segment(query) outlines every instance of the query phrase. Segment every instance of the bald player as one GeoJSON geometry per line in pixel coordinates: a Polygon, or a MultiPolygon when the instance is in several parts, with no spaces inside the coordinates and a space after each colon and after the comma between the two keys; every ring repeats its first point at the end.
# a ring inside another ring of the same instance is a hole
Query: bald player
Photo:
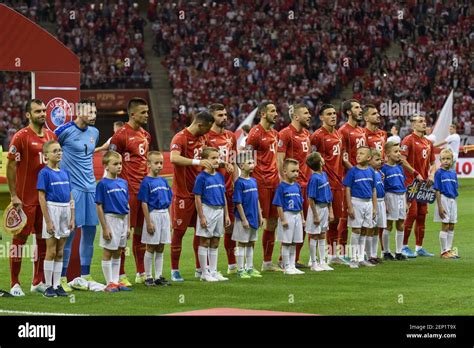
{"type": "MultiPolygon", "coordinates": [[[[187,229],[190,227],[194,228],[195,233],[197,215],[193,190],[196,177],[201,171],[203,167],[211,169],[212,167],[211,161],[207,159],[201,159],[201,152],[206,143],[204,135],[209,132],[214,122],[214,118],[208,111],[203,111],[196,115],[191,125],[181,131],[174,136],[170,145],[170,160],[173,165],[173,183],[172,187],[173,195],[170,213],[171,213],[172,226],[173,230],[171,244],[171,280],[177,282],[183,282],[184,280],[179,271],[179,264],[182,247],[182,240],[187,229]]],[[[198,255],[199,239],[195,234],[193,245],[195,255],[196,269],[195,277],[199,276],[200,268],[198,255]]]]}
{"type": "MultiPolygon", "coordinates": [[[[415,178],[420,181],[427,181],[430,185],[434,183],[434,176],[436,169],[433,143],[425,137],[426,125],[426,120],[424,116],[415,114],[410,120],[413,132],[402,140],[401,146],[402,162],[406,177],[405,185],[407,186],[411,184],[415,178]]],[[[417,256],[434,256],[434,254],[428,252],[422,247],[424,237],[426,216],[428,212],[428,203],[420,203],[415,200],[411,202],[405,221],[403,246],[402,253],[409,258],[413,258],[417,256]],[[409,239],[413,225],[415,221],[416,255],[408,246],[409,239]]]]}
{"type": "Polygon", "coordinates": [[[323,125],[311,135],[310,139],[313,151],[319,152],[324,159],[325,163],[323,170],[327,173],[328,179],[333,195],[333,201],[334,221],[329,224],[329,228],[326,236],[327,242],[330,246],[328,254],[331,263],[336,264],[344,264],[349,265],[349,261],[343,257],[346,251],[337,243],[342,240],[344,229],[347,231],[346,221],[344,219],[346,213],[344,195],[344,190],[342,182],[344,174],[343,154],[345,150],[341,136],[336,129],[337,119],[336,108],[331,104],[325,104],[320,107],[319,115],[323,125]],[[340,257],[337,256],[337,248],[339,252],[340,257]]]}
{"type": "MultiPolygon", "coordinates": [[[[295,104],[290,106],[289,113],[291,120],[290,125],[279,132],[278,151],[277,157],[278,161],[278,166],[280,177],[283,177],[283,165],[285,158],[293,158],[299,162],[299,173],[297,180],[301,187],[303,196],[303,205],[304,215],[306,218],[308,205],[306,190],[312,171],[306,163],[306,159],[310,153],[311,146],[310,139],[310,132],[306,129],[310,126],[311,115],[306,104],[295,104]]],[[[296,244],[296,268],[302,268],[306,267],[303,263],[299,262],[301,249],[304,243],[305,233],[303,230],[303,243],[296,244]]]]}
{"type": "Polygon", "coordinates": [[[36,188],[38,174],[45,164],[45,158],[42,152],[43,144],[56,138],[53,132],[45,128],[46,108],[45,104],[40,99],[32,99],[26,103],[26,117],[29,121],[29,125],[16,132],[11,141],[7,158],[6,176],[12,204],[15,208],[23,210],[27,217],[27,223],[19,233],[13,236],[9,254],[11,278],[11,296],[25,296],[20,284],[19,276],[22,262],[22,250],[30,234],[35,234],[36,246],[33,277],[31,291],[44,293],[46,286],[43,281],[44,277],[43,264],[46,251],[46,243],[42,237],[42,222],[43,218],[38,199],[38,192],[36,188]]]}
{"type": "MultiPolygon", "coordinates": [[[[110,142],[109,150],[118,152],[122,155],[123,161],[123,168],[120,177],[128,182],[130,211],[129,215],[130,221],[130,228],[133,228],[133,235],[132,248],[136,266],[136,272],[135,283],[144,283],[145,279],[144,264],[144,256],[146,248],[145,244],[141,244],[141,236],[144,219],[143,213],[140,202],[138,200],[138,194],[141,182],[148,172],[147,163],[147,155],[151,141],[151,136],[143,127],[147,126],[149,114],[149,108],[147,102],[141,98],[132,98],[128,103],[127,110],[129,117],[129,121],[114,134],[110,142]]],[[[124,263],[125,265],[125,253],[122,252],[120,272],[120,282],[127,286],[132,285],[125,274],[124,263]]]]}
{"type": "Polygon", "coordinates": [[[246,143],[246,149],[254,152],[256,160],[256,165],[252,176],[256,179],[258,187],[259,200],[264,220],[264,231],[262,236],[263,256],[262,271],[274,272],[282,270],[272,262],[272,258],[274,246],[278,214],[276,206],[272,205],[272,201],[277,187],[280,181],[277,160],[278,132],[273,129],[278,116],[276,106],[270,101],[264,101],[258,107],[257,114],[261,122],[250,130],[246,143]]]}
{"type": "Polygon", "coordinates": [[[237,269],[235,253],[236,242],[232,240],[232,236],[234,220],[234,211],[233,200],[234,182],[238,177],[238,170],[235,161],[237,154],[237,141],[234,133],[224,128],[227,126],[227,112],[224,105],[216,103],[209,106],[209,111],[215,119],[210,131],[205,136],[207,146],[219,149],[219,156],[220,168],[217,170],[224,176],[226,188],[226,196],[230,221],[231,225],[225,228],[224,241],[224,246],[226,251],[228,263],[227,274],[237,273],[237,269]]]}

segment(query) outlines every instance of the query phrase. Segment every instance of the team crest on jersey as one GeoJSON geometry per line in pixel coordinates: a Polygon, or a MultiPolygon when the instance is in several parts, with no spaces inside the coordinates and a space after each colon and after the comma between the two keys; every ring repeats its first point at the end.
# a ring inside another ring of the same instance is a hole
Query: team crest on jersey
{"type": "Polygon", "coordinates": [[[400,148],[401,151],[406,151],[407,149],[407,145],[402,145],[400,148]]]}
{"type": "Polygon", "coordinates": [[[15,145],[11,145],[9,151],[11,154],[15,154],[17,153],[17,149],[15,145]]]}
{"type": "Polygon", "coordinates": [[[182,224],[182,219],[177,219],[176,221],[178,226],[182,224]]]}
{"type": "Polygon", "coordinates": [[[90,140],[91,144],[94,144],[95,141],[93,137],[90,137],[90,140]]]}
{"type": "Polygon", "coordinates": [[[66,100],[62,98],[57,97],[52,99],[47,103],[46,108],[46,124],[47,128],[53,131],[57,128],[71,121],[73,116],[73,112],[72,108],[66,100]]]}
{"type": "Polygon", "coordinates": [[[179,147],[179,145],[177,144],[172,144],[171,146],[171,150],[176,149],[180,148],[179,147]]]}

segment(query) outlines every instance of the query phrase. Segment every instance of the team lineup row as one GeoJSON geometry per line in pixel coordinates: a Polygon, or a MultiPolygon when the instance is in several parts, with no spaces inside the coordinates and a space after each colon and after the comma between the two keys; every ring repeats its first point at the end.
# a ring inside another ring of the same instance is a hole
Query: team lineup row
{"type": "MultiPolygon", "coordinates": [[[[63,178],[57,182],[70,182],[71,190],[69,198],[73,204],[68,224],[82,227],[80,251],[82,278],[91,282],[90,268],[96,224],[102,224],[101,246],[105,248],[102,265],[109,290],[129,289],[131,283],[125,274],[124,265],[125,254],[119,250],[130,227],[133,231],[133,250],[137,271],[136,282],[151,285],[151,263],[155,263],[155,284],[169,285],[162,275],[163,244],[171,242],[171,281],[183,281],[179,268],[182,239],[188,227],[195,228],[194,246],[196,262],[196,275],[210,281],[227,279],[216,270],[218,237],[223,236],[229,265],[227,273],[236,273],[242,277],[261,276],[254,268],[252,259],[256,230],[263,221],[262,241],[264,252],[262,271],[276,271],[282,269],[271,262],[276,229],[281,244],[282,267],[286,274],[300,273],[299,253],[303,244],[305,230],[310,236],[311,266],[313,270],[328,269],[324,253],[326,239],[328,243],[328,260],[332,263],[348,263],[353,267],[378,263],[376,238],[373,222],[378,198],[357,197],[359,183],[370,184],[375,191],[376,178],[357,178],[359,169],[368,174],[368,163],[376,158],[383,159],[386,134],[377,128],[381,118],[374,106],[368,104],[363,110],[356,100],[343,102],[342,111],[349,121],[337,131],[335,127],[337,118],[335,107],[327,104],[319,110],[323,126],[310,136],[307,129],[311,115],[304,104],[292,105],[292,124],[279,133],[272,129],[278,115],[272,102],[263,102],[258,109],[260,123],[251,130],[246,140],[246,149],[256,156],[240,164],[243,177],[239,178],[237,164],[229,161],[229,155],[237,150],[235,134],[225,129],[227,118],[225,107],[219,104],[210,105],[209,112],[199,112],[191,125],[174,136],[170,146],[170,159],[174,167],[169,220],[165,207],[150,209],[144,206],[140,192],[147,175],[156,178],[161,164],[155,163],[155,175],[151,168],[155,157],[148,149],[152,137],[141,127],[147,125],[148,107],[144,100],[134,97],[128,104],[129,121],[113,135],[105,160],[108,176],[95,187],[92,159],[99,131],[93,126],[97,112],[93,101],[81,101],[86,106],[75,120],[57,129],[55,134],[44,128],[45,108],[41,101],[31,100],[26,114],[31,124],[18,132],[12,140],[8,156],[7,175],[13,206],[22,208],[29,219],[25,228],[13,238],[12,248],[21,247],[30,233],[35,231],[38,248],[38,258],[35,263],[35,274],[31,290],[43,292],[48,288],[51,296],[56,289],[70,290],[66,277],[73,232],[66,238],[46,238],[58,227],[48,214],[50,201],[45,197],[38,199],[36,174],[44,167],[43,144],[56,138],[58,143],[49,144],[60,158],[60,172],[64,169],[70,180],[63,178]],[[259,200],[258,223],[246,216],[249,198],[234,206],[236,188],[248,182],[255,183],[255,187],[246,188],[259,200]],[[314,175],[326,176],[332,203],[309,199],[310,182],[314,175]],[[123,195],[117,211],[107,210],[105,202],[109,195],[123,195]],[[352,227],[351,246],[360,245],[348,261],[346,256],[347,226],[352,227]],[[225,204],[212,205],[207,199],[215,191],[224,195],[225,204]],[[320,165],[319,172],[306,162],[311,158],[320,165]],[[369,262],[363,259],[362,244],[367,245],[369,262]],[[171,219],[173,231],[171,237],[166,231],[171,219]],[[363,129],[357,125],[363,117],[367,126],[363,129]],[[353,190],[347,181],[350,176],[356,185],[353,190]],[[157,245],[147,239],[150,235],[159,240],[157,245]],[[316,262],[316,245],[320,253],[320,261],[316,262]],[[117,187],[106,187],[108,179],[117,187]],[[246,175],[243,166],[255,167],[248,170],[246,175]],[[123,180],[113,180],[118,173],[123,180]],[[312,233],[316,226],[320,233],[312,233]],[[112,238],[117,232],[121,238],[112,238]],[[42,236],[44,215],[45,229],[42,236]]],[[[404,187],[415,178],[434,182],[434,155],[432,145],[423,135],[426,124],[423,117],[415,116],[412,122],[414,132],[403,140],[398,160],[404,167],[395,165],[406,177],[404,187]]],[[[418,222],[415,229],[417,255],[431,255],[422,248],[427,205],[410,203],[406,220],[397,218],[397,238],[401,234],[404,243],[397,243],[397,258],[416,256],[407,246],[413,222],[418,222]]],[[[21,252],[11,257],[12,295],[24,295],[18,277],[21,264],[21,252]]],[[[386,256],[390,254],[387,241],[389,230],[383,230],[382,248],[386,256]]],[[[160,180],[162,186],[155,186],[157,193],[170,192],[160,180]]],[[[64,211],[69,209],[57,204],[51,210],[64,211]]],[[[446,232],[448,237],[453,229],[448,225],[446,232]]],[[[55,153],[47,157],[49,164],[55,153]]],[[[449,257],[456,257],[450,250],[449,257]]]]}

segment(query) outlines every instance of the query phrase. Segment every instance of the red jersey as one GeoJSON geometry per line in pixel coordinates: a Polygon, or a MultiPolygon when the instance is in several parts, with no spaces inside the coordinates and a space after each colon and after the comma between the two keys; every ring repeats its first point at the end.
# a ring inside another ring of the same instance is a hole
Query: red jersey
{"type": "Polygon", "coordinates": [[[313,148],[313,151],[317,151],[321,154],[325,161],[323,169],[327,174],[331,189],[342,189],[343,187],[342,182],[344,174],[343,157],[343,152],[345,149],[343,145],[342,138],[336,128],[331,134],[325,127],[321,127],[312,134],[310,138],[311,144],[313,148]]]}
{"type": "Polygon", "coordinates": [[[366,128],[364,128],[366,134],[367,140],[367,146],[370,148],[374,148],[380,151],[382,159],[384,159],[384,148],[387,138],[387,134],[384,130],[379,129],[374,132],[373,132],[366,128]]]}
{"type": "Polygon", "coordinates": [[[357,149],[362,146],[367,146],[367,139],[365,129],[359,126],[354,127],[348,123],[346,123],[338,129],[339,134],[341,135],[343,144],[346,152],[348,152],[348,159],[350,163],[354,166],[357,164],[356,159],[357,149]]]}
{"type": "Polygon", "coordinates": [[[123,157],[123,163],[122,170],[120,177],[127,181],[129,186],[129,190],[131,193],[138,194],[141,182],[148,172],[147,163],[147,155],[151,138],[150,134],[141,127],[137,130],[134,130],[127,122],[126,124],[114,134],[110,142],[110,150],[118,151],[123,157]]]}
{"type": "Polygon", "coordinates": [[[311,177],[312,171],[306,164],[306,159],[310,152],[311,143],[310,140],[310,132],[304,128],[298,132],[294,126],[290,124],[290,125],[282,130],[278,134],[279,139],[278,144],[278,152],[285,153],[285,158],[292,158],[296,160],[300,163],[299,169],[300,167],[299,175],[297,179],[298,183],[304,188],[306,187],[311,177]]]}
{"type": "Polygon", "coordinates": [[[7,158],[16,161],[16,189],[17,195],[24,205],[39,205],[37,186],[37,180],[39,171],[45,166],[46,162],[42,152],[42,148],[44,143],[57,138],[55,134],[46,128],[43,128],[43,137],[38,135],[28,126],[15,133],[11,141],[7,158]]]}
{"type": "Polygon", "coordinates": [[[246,143],[246,149],[256,151],[257,157],[255,160],[256,165],[252,176],[256,179],[259,186],[269,188],[276,188],[280,182],[277,164],[277,154],[278,132],[272,128],[267,131],[259,124],[250,130],[246,143]]]}
{"type": "MultiPolygon", "coordinates": [[[[206,140],[206,145],[212,147],[219,149],[219,158],[220,162],[224,162],[233,163],[237,152],[237,141],[234,133],[230,131],[226,130],[221,134],[215,132],[211,130],[204,136],[206,140]]],[[[218,171],[224,176],[226,185],[226,193],[233,192],[233,180],[232,175],[229,174],[225,168],[219,168],[218,171]]]]}
{"type": "MultiPolygon", "coordinates": [[[[430,165],[435,161],[435,157],[433,144],[426,137],[420,137],[414,133],[412,133],[404,138],[400,145],[401,154],[407,158],[407,162],[426,180],[428,178],[430,165]]],[[[414,176],[404,169],[407,178],[404,184],[409,185],[414,180],[414,176]]]]}
{"type": "MultiPolygon", "coordinates": [[[[191,159],[201,159],[202,148],[205,146],[206,140],[204,136],[195,136],[186,128],[185,128],[174,136],[170,145],[170,152],[178,151],[181,156],[191,159]]],[[[200,166],[185,166],[173,165],[173,182],[172,189],[174,196],[181,198],[190,198],[194,197],[193,190],[196,177],[202,169],[200,166]]]]}

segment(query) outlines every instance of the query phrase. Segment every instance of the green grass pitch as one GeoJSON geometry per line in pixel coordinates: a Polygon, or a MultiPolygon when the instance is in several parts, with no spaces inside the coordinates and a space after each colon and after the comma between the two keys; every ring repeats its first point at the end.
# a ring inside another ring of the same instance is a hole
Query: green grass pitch
{"type": "MultiPolygon", "coordinates": [[[[460,180],[459,221],[456,227],[454,242],[462,258],[458,260],[443,260],[437,256],[433,258],[419,258],[405,262],[386,262],[376,267],[368,269],[351,270],[346,266],[339,266],[332,272],[307,273],[301,276],[285,277],[282,273],[266,274],[260,279],[241,279],[231,276],[228,282],[204,283],[194,279],[194,258],[192,248],[192,229],[188,230],[184,240],[181,267],[185,282],[166,288],[146,288],[142,285],[135,285],[132,291],[112,294],[77,291],[73,292],[74,298],[61,298],[45,299],[41,295],[28,293],[33,265],[29,259],[24,260],[21,275],[24,291],[28,294],[23,298],[0,298],[0,314],[5,314],[4,310],[102,315],[153,315],[220,307],[312,313],[326,315],[473,315],[474,299],[472,273],[474,266],[474,239],[471,234],[474,223],[474,180],[460,180]]],[[[430,206],[430,213],[427,219],[425,246],[429,251],[439,254],[439,224],[433,224],[433,206],[430,206]]],[[[10,241],[10,236],[4,234],[0,246],[0,289],[9,290],[9,270],[6,243],[10,241]]],[[[104,281],[100,264],[101,252],[97,240],[91,274],[99,281],[104,281]]],[[[226,271],[226,259],[224,250],[221,244],[219,258],[219,270],[226,271]]],[[[169,279],[170,259],[169,246],[165,252],[164,274],[169,279]]],[[[134,262],[131,254],[127,259],[126,269],[130,277],[134,274],[134,262]]],[[[259,266],[262,260],[262,250],[260,242],[255,251],[255,264],[259,266]]],[[[306,243],[301,256],[303,261],[308,261],[308,247],[306,243]]],[[[279,248],[278,244],[273,255],[276,262],[279,248]]],[[[414,243],[414,235],[411,236],[411,247],[414,243]]]]}

